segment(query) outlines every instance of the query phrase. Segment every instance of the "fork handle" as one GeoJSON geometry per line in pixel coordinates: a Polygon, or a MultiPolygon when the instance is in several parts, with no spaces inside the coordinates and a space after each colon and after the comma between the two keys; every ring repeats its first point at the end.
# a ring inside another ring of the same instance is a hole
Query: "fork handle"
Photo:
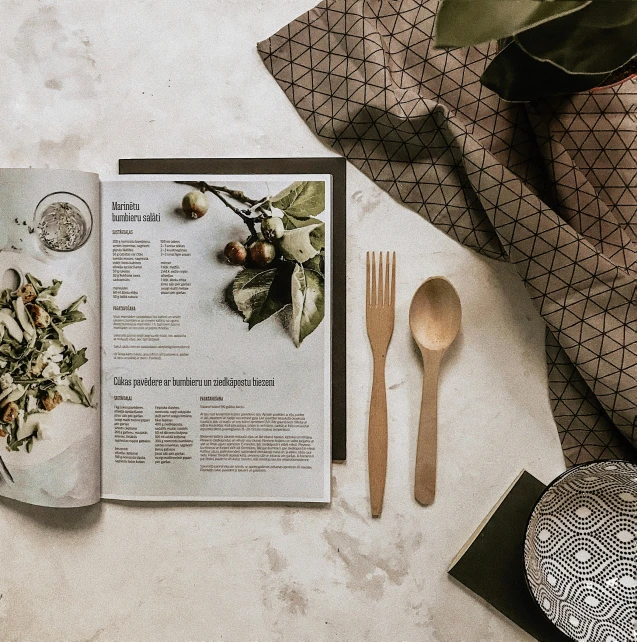
{"type": "Polygon", "coordinates": [[[385,377],[385,368],[386,354],[374,355],[373,380],[369,416],[368,439],[368,459],[369,481],[371,511],[372,517],[380,517],[383,506],[387,465],[388,438],[387,417],[387,403],[385,377]]]}
{"type": "Polygon", "coordinates": [[[432,351],[421,348],[423,363],[423,384],[417,446],[415,472],[414,497],[422,505],[427,506],[433,504],[436,490],[437,460],[437,405],[439,372],[442,355],[442,351],[432,351]]]}

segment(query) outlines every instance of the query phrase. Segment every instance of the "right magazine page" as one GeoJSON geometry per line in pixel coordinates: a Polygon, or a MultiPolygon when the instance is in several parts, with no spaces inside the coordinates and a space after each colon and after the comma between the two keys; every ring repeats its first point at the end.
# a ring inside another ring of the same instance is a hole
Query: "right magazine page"
{"type": "Polygon", "coordinates": [[[238,175],[229,176],[179,176],[102,183],[102,383],[102,497],[145,500],[274,501],[328,502],[330,498],[330,389],[331,175],[238,175]]]}

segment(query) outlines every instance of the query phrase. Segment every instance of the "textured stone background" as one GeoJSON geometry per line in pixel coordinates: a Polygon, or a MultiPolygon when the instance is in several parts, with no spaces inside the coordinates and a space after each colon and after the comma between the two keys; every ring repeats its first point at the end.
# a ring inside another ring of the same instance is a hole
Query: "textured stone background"
{"type": "MultiPolygon", "coordinates": [[[[266,507],[154,506],[108,502],[83,510],[53,511],[0,500],[0,638],[5,642],[76,641],[160,642],[390,640],[445,642],[509,642],[531,638],[445,575],[449,562],[522,467],[547,482],[565,468],[548,402],[542,325],[512,267],[474,255],[398,204],[351,166],[348,171],[349,377],[349,463],[333,467],[333,505],[329,508],[266,507]],[[411,499],[420,389],[420,359],[409,335],[407,316],[411,295],[425,277],[442,273],[455,283],[464,305],[463,328],[443,367],[440,395],[439,493],[434,507],[423,509],[411,499]],[[364,323],[364,252],[369,249],[397,249],[399,265],[396,329],[388,358],[390,445],[388,478],[383,518],[374,522],[368,517],[366,435],[371,363],[364,323]]],[[[200,1],[3,0],[0,6],[0,165],[85,169],[113,176],[120,156],[309,156],[329,153],[311,133],[261,63],[254,45],[312,6],[314,0],[200,1]]]]}

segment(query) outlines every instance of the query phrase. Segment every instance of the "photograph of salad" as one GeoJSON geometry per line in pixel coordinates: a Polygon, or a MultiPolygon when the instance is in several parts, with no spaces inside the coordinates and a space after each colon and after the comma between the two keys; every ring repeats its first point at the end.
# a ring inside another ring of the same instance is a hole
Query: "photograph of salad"
{"type": "MultiPolygon", "coordinates": [[[[78,371],[87,361],[86,348],[77,350],[65,335],[64,328],[87,319],[80,308],[87,300],[84,295],[62,310],[55,301],[63,282],[54,279],[48,287],[31,274],[26,274],[26,283],[16,290],[6,289],[0,291],[0,439],[6,439],[6,450],[32,452],[34,441],[41,436],[42,420],[61,403],[68,402],[94,408],[95,388],[87,389],[78,371]]],[[[12,482],[12,477],[0,455],[0,471],[12,482]]]]}

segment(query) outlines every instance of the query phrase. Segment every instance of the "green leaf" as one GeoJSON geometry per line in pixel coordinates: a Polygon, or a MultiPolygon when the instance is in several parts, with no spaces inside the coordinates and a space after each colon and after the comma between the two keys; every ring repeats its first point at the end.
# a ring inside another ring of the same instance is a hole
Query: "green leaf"
{"type": "Polygon", "coordinates": [[[82,378],[77,373],[73,373],[66,379],[71,390],[78,394],[81,400],[82,405],[89,407],[94,407],[95,387],[93,386],[90,391],[87,391],[82,378]]]}
{"type": "Polygon", "coordinates": [[[325,247],[325,226],[326,225],[322,224],[315,228],[314,228],[310,234],[310,241],[313,247],[319,252],[324,251],[325,247]]]}
{"type": "Polygon", "coordinates": [[[324,258],[322,254],[317,254],[316,256],[303,263],[303,268],[313,270],[322,274],[324,274],[324,258]]]}
{"type": "Polygon", "coordinates": [[[280,251],[285,259],[303,263],[317,255],[322,247],[315,247],[320,243],[322,237],[324,243],[324,223],[319,223],[285,231],[282,238],[278,242],[280,251]]]}
{"type": "Polygon", "coordinates": [[[458,47],[475,45],[508,37],[535,26],[554,19],[559,16],[579,11],[590,4],[592,0],[559,0],[538,2],[534,0],[442,0],[437,16],[436,24],[435,44],[439,47],[458,47]]]}
{"type": "Polygon", "coordinates": [[[60,316],[61,312],[59,308],[55,302],[51,299],[38,299],[37,301],[38,305],[47,311],[50,315],[55,316],[60,316]]]}
{"type": "Polygon", "coordinates": [[[73,346],[64,333],[62,324],[57,324],[53,321],[50,326],[55,333],[56,337],[65,347],[69,348],[73,348],[73,346]]]}
{"type": "Polygon", "coordinates": [[[77,310],[72,311],[67,313],[62,313],[59,318],[58,327],[63,328],[75,323],[81,322],[86,320],[86,316],[81,311],[77,310]]]}
{"type": "Polygon", "coordinates": [[[481,79],[482,84],[495,92],[504,99],[510,101],[529,101],[548,96],[569,94],[590,89],[603,83],[608,74],[594,75],[570,74],[549,63],[538,61],[528,55],[513,41],[498,53],[483,73],[481,79]]]}
{"type": "Polygon", "coordinates": [[[294,264],[287,262],[281,262],[276,269],[276,273],[268,291],[267,296],[260,307],[255,308],[249,320],[249,328],[251,328],[272,316],[291,303],[291,280],[294,264]]]}
{"type": "Polygon", "coordinates": [[[0,292],[0,308],[3,307],[8,307],[10,304],[12,300],[12,295],[11,297],[12,292],[11,289],[5,289],[0,292]]]}
{"type": "Polygon", "coordinates": [[[306,269],[300,265],[296,265],[293,272],[291,281],[292,317],[290,330],[295,343],[298,347],[306,337],[316,329],[324,318],[325,307],[324,292],[324,277],[319,273],[310,269],[306,269]]]}
{"type": "Polygon", "coordinates": [[[280,209],[286,213],[297,218],[306,218],[317,215],[324,211],[325,207],[325,183],[322,181],[301,181],[294,183],[272,198],[270,202],[272,206],[280,209]]]}
{"type": "Polygon", "coordinates": [[[247,268],[241,271],[234,280],[232,286],[232,294],[235,305],[246,321],[249,321],[255,309],[259,308],[263,305],[276,274],[276,269],[266,269],[262,270],[247,268]]]}
{"type": "Polygon", "coordinates": [[[36,291],[36,293],[38,293],[43,289],[43,285],[41,281],[36,277],[33,275],[27,272],[26,277],[27,281],[33,286],[36,291]]]}
{"type": "Polygon", "coordinates": [[[281,262],[276,268],[261,270],[247,268],[241,271],[234,280],[232,287],[233,303],[249,324],[250,329],[268,318],[291,303],[290,286],[292,271],[292,264],[281,262]]]}
{"type": "Polygon", "coordinates": [[[609,73],[622,66],[637,55],[637,2],[594,2],[582,10],[541,25],[517,35],[516,42],[527,54],[540,61],[551,63],[570,73],[581,74],[594,74],[609,73]]]}
{"type": "Polygon", "coordinates": [[[73,372],[81,367],[88,362],[88,358],[86,356],[86,348],[82,348],[81,350],[71,353],[70,358],[68,358],[68,371],[73,372]]]}
{"type": "Polygon", "coordinates": [[[64,311],[63,309],[62,315],[65,316],[72,312],[77,311],[82,304],[86,303],[87,297],[83,295],[75,301],[68,306],[64,311]]]}
{"type": "Polygon", "coordinates": [[[39,291],[38,293],[38,297],[49,296],[56,297],[58,294],[62,284],[62,281],[55,279],[52,280],[52,285],[39,291]]]}
{"type": "Polygon", "coordinates": [[[285,229],[289,230],[316,225],[310,234],[310,241],[314,248],[320,251],[325,249],[325,225],[320,219],[312,217],[305,219],[298,219],[284,214],[283,220],[285,229]]]}
{"type": "Polygon", "coordinates": [[[10,450],[13,451],[18,451],[20,447],[21,446],[29,441],[33,437],[35,433],[32,434],[27,436],[21,439],[12,441],[8,445],[10,450]]]}
{"type": "Polygon", "coordinates": [[[312,217],[304,218],[296,218],[290,215],[285,214],[282,218],[284,225],[286,230],[299,228],[304,227],[315,224],[322,224],[322,221],[320,219],[312,217]]]}

